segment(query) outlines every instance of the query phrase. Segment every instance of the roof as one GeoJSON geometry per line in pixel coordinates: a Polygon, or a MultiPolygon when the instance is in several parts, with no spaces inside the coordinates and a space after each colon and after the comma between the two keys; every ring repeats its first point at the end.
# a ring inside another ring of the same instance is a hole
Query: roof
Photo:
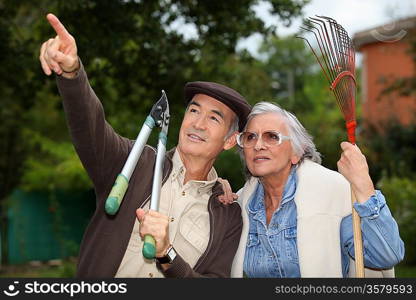
{"type": "Polygon", "coordinates": [[[412,29],[416,29],[416,16],[412,16],[404,19],[397,20],[393,22],[380,26],[356,33],[353,38],[353,42],[354,46],[357,51],[367,44],[381,42],[395,42],[403,38],[407,34],[407,30],[412,29]]]}

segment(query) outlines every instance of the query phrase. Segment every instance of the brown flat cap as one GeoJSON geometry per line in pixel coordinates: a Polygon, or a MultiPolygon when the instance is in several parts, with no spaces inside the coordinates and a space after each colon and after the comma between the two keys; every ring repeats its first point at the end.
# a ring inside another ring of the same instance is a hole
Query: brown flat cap
{"type": "Polygon", "coordinates": [[[185,90],[185,98],[186,104],[197,94],[204,94],[214,98],[228,106],[239,118],[239,131],[242,131],[247,121],[247,117],[251,110],[251,107],[245,98],[240,94],[236,91],[226,86],[216,83],[212,82],[198,81],[186,83],[184,90],[185,90]]]}

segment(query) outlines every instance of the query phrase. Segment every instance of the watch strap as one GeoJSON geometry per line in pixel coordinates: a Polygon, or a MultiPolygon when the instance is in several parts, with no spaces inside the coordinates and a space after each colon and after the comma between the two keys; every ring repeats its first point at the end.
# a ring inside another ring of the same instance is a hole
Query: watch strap
{"type": "Polygon", "coordinates": [[[158,257],[154,258],[156,259],[158,263],[163,264],[172,263],[172,262],[176,256],[176,252],[172,245],[167,249],[166,254],[166,255],[162,257],[158,257]]]}

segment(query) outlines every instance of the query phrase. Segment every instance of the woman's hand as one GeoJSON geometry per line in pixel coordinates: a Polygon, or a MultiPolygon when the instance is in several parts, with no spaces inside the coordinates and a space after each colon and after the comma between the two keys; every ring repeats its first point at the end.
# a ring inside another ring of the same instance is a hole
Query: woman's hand
{"type": "Polygon", "coordinates": [[[349,181],[355,194],[356,198],[358,202],[362,203],[369,199],[375,192],[374,185],[370,177],[368,165],[365,157],[360,150],[357,145],[354,145],[348,142],[342,142],[341,147],[343,151],[341,157],[337,163],[338,169],[341,174],[349,181]]]}
{"type": "Polygon", "coordinates": [[[222,185],[224,193],[224,194],[219,196],[218,199],[220,202],[226,205],[229,204],[231,204],[238,199],[238,195],[232,192],[232,189],[227,179],[218,178],[218,180],[222,185]]]}

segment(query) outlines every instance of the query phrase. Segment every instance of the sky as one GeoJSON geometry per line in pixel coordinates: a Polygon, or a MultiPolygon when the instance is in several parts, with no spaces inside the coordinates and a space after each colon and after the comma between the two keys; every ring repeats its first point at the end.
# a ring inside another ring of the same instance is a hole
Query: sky
{"type": "MultiPolygon", "coordinates": [[[[304,16],[324,15],[331,17],[344,27],[352,38],[355,33],[394,22],[395,20],[412,16],[416,16],[416,0],[321,0],[313,0],[303,8],[304,16]]],[[[302,24],[302,18],[295,18],[290,27],[285,27],[281,21],[280,23],[277,17],[272,17],[268,11],[271,7],[269,3],[261,1],[254,9],[258,15],[264,20],[267,25],[277,25],[277,33],[282,36],[295,33],[302,24]]],[[[246,48],[254,55],[256,55],[256,51],[261,41],[260,35],[254,35],[239,42],[237,49],[246,48]]]]}

